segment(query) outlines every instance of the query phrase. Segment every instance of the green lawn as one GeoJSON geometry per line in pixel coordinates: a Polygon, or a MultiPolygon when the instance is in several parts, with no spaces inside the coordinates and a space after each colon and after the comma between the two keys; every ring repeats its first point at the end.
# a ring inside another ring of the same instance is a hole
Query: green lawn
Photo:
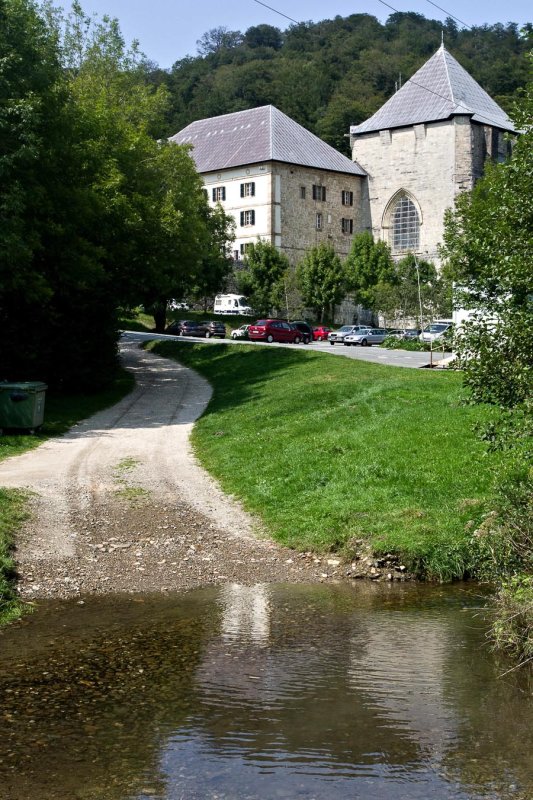
{"type": "MultiPolygon", "coordinates": [[[[123,370],[113,385],[109,389],[90,395],[67,395],[48,392],[45,403],[45,421],[39,432],[33,436],[16,433],[11,433],[0,436],[0,460],[17,455],[36,447],[48,438],[62,434],[74,424],[100,410],[116,403],[133,388],[135,378],[129,373],[123,370]]],[[[17,618],[22,612],[22,607],[16,596],[14,563],[12,554],[14,536],[21,523],[26,517],[26,497],[23,491],[0,488],[0,624],[17,618]]]]}
{"type": "Polygon", "coordinates": [[[276,540],[300,549],[350,551],[350,541],[359,537],[369,541],[377,552],[394,551],[421,574],[448,580],[474,570],[475,552],[470,536],[482,515],[489,491],[491,462],[473,431],[474,424],[487,417],[489,409],[463,405],[460,374],[387,367],[296,349],[218,346],[162,342],[149,345],[156,353],[176,359],[206,375],[216,391],[208,409],[195,428],[193,442],[202,464],[219,479],[225,490],[241,498],[246,508],[260,515],[276,540]]]}

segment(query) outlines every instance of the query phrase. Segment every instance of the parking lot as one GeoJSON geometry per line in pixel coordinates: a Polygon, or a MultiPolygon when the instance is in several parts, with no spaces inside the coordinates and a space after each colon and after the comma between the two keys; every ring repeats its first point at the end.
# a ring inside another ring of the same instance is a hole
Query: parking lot
{"type": "Polygon", "coordinates": [[[444,359],[450,358],[453,354],[436,350],[432,353],[400,350],[389,350],[378,346],[364,347],[337,345],[332,346],[329,342],[314,342],[307,345],[301,344],[296,345],[292,344],[266,343],[234,340],[230,338],[222,339],[209,339],[190,337],[179,337],[161,334],[124,331],[122,336],[130,340],[145,341],[155,339],[167,339],[193,343],[207,343],[215,347],[222,342],[235,346],[250,345],[256,347],[277,347],[317,351],[348,358],[392,366],[411,368],[422,368],[430,366],[432,354],[433,356],[433,365],[444,359]]]}

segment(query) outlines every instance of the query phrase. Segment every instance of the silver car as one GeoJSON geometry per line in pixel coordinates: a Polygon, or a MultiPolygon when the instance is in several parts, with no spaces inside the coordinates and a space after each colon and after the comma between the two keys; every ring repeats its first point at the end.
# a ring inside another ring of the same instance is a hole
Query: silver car
{"type": "Polygon", "coordinates": [[[335,331],[331,331],[328,335],[328,340],[332,346],[338,343],[342,344],[345,340],[345,336],[356,333],[362,330],[366,330],[368,326],[354,325],[346,325],[335,331]]]}
{"type": "Polygon", "coordinates": [[[344,339],[344,344],[347,346],[355,345],[366,346],[370,346],[374,344],[380,344],[384,341],[388,334],[387,329],[372,328],[368,328],[361,331],[347,335],[344,339]]]}
{"type": "Polygon", "coordinates": [[[419,341],[427,343],[431,343],[439,339],[452,328],[452,322],[444,321],[437,321],[425,327],[419,337],[419,341]]]}

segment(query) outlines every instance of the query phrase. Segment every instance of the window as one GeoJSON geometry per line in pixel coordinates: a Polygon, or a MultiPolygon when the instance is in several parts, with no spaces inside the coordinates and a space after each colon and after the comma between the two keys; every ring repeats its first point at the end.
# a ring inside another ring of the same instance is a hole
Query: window
{"type": "Polygon", "coordinates": [[[244,255],[250,250],[252,243],[248,242],[249,243],[241,243],[240,246],[240,255],[244,255]]]}
{"type": "Polygon", "coordinates": [[[255,210],[249,210],[245,211],[240,211],[240,225],[244,227],[245,226],[251,226],[255,225],[255,210]]]}
{"type": "MultiPolygon", "coordinates": [[[[239,259],[239,250],[237,249],[236,248],[233,252],[233,257],[234,261],[238,261],[239,259]]],[[[242,248],[242,245],[241,246],[242,248]]]]}
{"type": "Polygon", "coordinates": [[[220,202],[226,200],[226,189],[224,185],[219,187],[214,187],[212,190],[212,198],[213,202],[220,202]]]}
{"type": "Polygon", "coordinates": [[[306,200],[306,187],[304,186],[300,186],[300,199],[306,200]]]}
{"type": "Polygon", "coordinates": [[[342,205],[347,206],[353,206],[353,193],[354,192],[345,190],[341,192],[342,200],[342,205]]]}
{"type": "Polygon", "coordinates": [[[240,196],[244,198],[245,197],[251,197],[255,196],[255,182],[249,182],[245,183],[240,183],[240,196]]]}
{"type": "Polygon", "coordinates": [[[398,199],[392,211],[391,217],[390,234],[390,242],[391,248],[394,253],[399,253],[418,250],[419,244],[419,218],[415,205],[407,195],[401,195],[398,199]]]}
{"type": "Polygon", "coordinates": [[[316,225],[315,223],[316,230],[322,230],[323,226],[323,217],[322,213],[317,213],[316,216],[316,225]]]}
{"type": "Polygon", "coordinates": [[[352,234],[353,232],[353,219],[349,218],[342,218],[341,221],[341,225],[342,233],[345,234],[352,234]]]}
{"type": "Polygon", "coordinates": [[[326,187],[319,185],[313,185],[313,200],[326,201],[326,187]]]}

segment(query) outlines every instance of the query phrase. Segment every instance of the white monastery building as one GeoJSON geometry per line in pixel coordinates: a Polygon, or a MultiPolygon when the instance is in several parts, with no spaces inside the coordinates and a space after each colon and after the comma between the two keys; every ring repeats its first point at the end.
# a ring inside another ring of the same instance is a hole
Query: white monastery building
{"type": "Polygon", "coordinates": [[[311,247],[322,241],[331,243],[339,256],[346,257],[354,234],[371,229],[375,239],[386,240],[397,258],[409,252],[438,263],[438,245],[442,242],[444,211],[453,206],[458,193],[471,189],[483,172],[486,159],[504,160],[510,146],[503,134],[515,131],[511,120],[443,46],[367,121],[350,129],[352,161],[271,105],[193,122],[170,140],[192,146],[192,154],[213,205],[219,202],[236,220],[235,260],[241,259],[250,243],[260,238],[269,241],[285,253],[295,265],[311,247]]]}
{"type": "Polygon", "coordinates": [[[250,243],[260,238],[270,242],[283,251],[294,265],[302,258],[307,250],[324,240],[330,242],[341,257],[348,254],[353,233],[367,229],[370,223],[367,204],[364,199],[365,173],[363,169],[273,106],[257,108],[193,122],[171,139],[180,144],[191,143],[193,157],[199,172],[203,177],[209,200],[213,205],[219,202],[236,221],[235,260],[241,259],[250,243]]]}

